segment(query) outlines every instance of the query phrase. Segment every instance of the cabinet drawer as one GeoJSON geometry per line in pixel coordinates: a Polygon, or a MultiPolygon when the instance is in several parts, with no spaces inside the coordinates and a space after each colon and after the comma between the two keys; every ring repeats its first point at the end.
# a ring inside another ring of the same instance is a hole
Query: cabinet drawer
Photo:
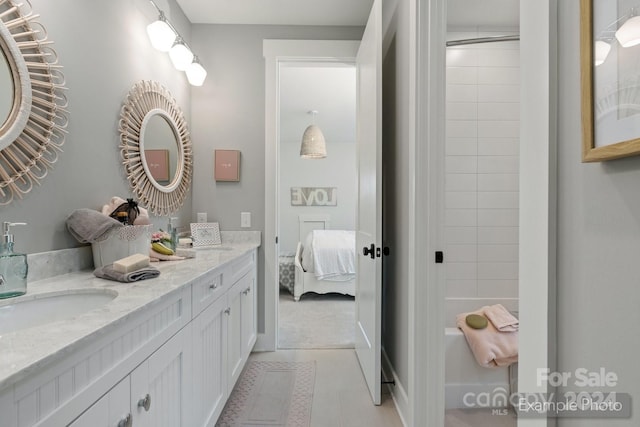
{"type": "Polygon", "coordinates": [[[238,259],[232,262],[227,268],[225,272],[225,283],[228,286],[232,285],[240,279],[249,271],[254,267],[255,261],[255,251],[251,251],[238,259]]]}
{"type": "Polygon", "coordinates": [[[224,293],[222,273],[216,270],[209,272],[195,281],[192,286],[192,314],[194,318],[197,315],[220,296],[224,293]]]}

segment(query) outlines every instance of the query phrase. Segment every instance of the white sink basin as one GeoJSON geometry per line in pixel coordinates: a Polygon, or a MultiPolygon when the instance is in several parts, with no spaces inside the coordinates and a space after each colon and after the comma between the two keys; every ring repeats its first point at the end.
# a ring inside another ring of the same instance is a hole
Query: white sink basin
{"type": "Polygon", "coordinates": [[[90,289],[86,290],[79,290],[48,293],[36,295],[27,295],[0,302],[0,334],[12,332],[73,317],[100,307],[110,302],[118,295],[116,291],[108,290],[90,289]]]}

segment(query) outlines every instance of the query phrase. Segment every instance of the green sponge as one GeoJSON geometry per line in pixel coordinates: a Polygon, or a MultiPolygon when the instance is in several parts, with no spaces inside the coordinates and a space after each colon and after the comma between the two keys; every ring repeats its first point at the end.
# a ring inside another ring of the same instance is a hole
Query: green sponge
{"type": "Polygon", "coordinates": [[[472,328],[475,329],[482,329],[486,328],[488,324],[488,320],[484,316],[476,314],[469,314],[466,318],[465,320],[467,325],[472,328]]]}

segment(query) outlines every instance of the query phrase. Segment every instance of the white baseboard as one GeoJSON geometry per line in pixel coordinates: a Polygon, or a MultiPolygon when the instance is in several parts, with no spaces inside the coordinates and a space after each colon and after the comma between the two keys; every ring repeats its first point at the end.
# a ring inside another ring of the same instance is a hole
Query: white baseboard
{"type": "Polygon", "coordinates": [[[388,357],[384,348],[382,348],[382,370],[385,382],[386,381],[393,379],[396,385],[389,384],[387,386],[390,392],[396,407],[396,409],[404,426],[408,427],[407,421],[409,413],[409,401],[408,396],[404,387],[400,381],[388,357]]]}

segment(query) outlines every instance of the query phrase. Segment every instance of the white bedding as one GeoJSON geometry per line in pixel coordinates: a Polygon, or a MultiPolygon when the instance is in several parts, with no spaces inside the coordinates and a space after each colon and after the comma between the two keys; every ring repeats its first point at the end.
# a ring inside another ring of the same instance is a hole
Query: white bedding
{"type": "Polygon", "coordinates": [[[306,272],[313,272],[318,280],[339,281],[349,281],[354,279],[356,273],[355,268],[355,232],[343,230],[313,230],[307,237],[304,243],[301,259],[302,266],[306,272]]]}

